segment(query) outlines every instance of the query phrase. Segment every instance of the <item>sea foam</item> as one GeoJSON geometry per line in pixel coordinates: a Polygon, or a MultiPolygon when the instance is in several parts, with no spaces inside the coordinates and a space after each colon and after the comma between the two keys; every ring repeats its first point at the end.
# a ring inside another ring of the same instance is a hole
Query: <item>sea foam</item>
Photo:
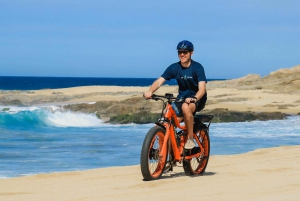
{"type": "Polygon", "coordinates": [[[65,127],[95,127],[103,125],[103,122],[94,115],[88,114],[79,113],[69,112],[56,112],[52,113],[48,113],[46,119],[47,119],[47,123],[54,126],[65,127]]]}
{"type": "Polygon", "coordinates": [[[0,107],[0,125],[7,127],[13,126],[16,127],[47,126],[58,127],[96,127],[105,125],[102,120],[97,118],[94,114],[77,113],[69,111],[65,111],[60,107],[56,106],[38,107],[16,107],[0,107]]]}

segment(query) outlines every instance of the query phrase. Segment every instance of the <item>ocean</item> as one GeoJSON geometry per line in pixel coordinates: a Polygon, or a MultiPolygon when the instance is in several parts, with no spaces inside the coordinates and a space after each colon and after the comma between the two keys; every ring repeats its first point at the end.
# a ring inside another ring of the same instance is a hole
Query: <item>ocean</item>
{"type": "MultiPolygon", "coordinates": [[[[105,78],[89,77],[33,77],[11,76],[0,76],[0,90],[29,90],[50,89],[65,88],[81,86],[92,86],[96,85],[107,86],[150,86],[157,78],[109,78],[103,77],[105,78]]],[[[165,85],[177,85],[176,80],[165,81],[165,85]]],[[[223,79],[207,79],[207,81],[218,80],[225,80],[223,79]]]]}
{"type": "MultiPolygon", "coordinates": [[[[81,86],[91,86],[95,85],[108,86],[147,86],[151,85],[155,78],[102,78],[90,77],[92,78],[86,77],[32,77],[10,76],[0,76],[0,90],[29,90],[50,89],[65,88],[81,86]]],[[[176,81],[168,81],[167,84],[171,85],[175,85],[176,81]]]]}
{"type": "MultiPolygon", "coordinates": [[[[43,173],[71,171],[116,166],[139,165],[141,147],[145,135],[150,128],[155,125],[151,124],[138,125],[136,124],[116,125],[105,123],[92,114],[75,113],[62,110],[60,106],[55,105],[29,106],[25,107],[7,106],[0,106],[0,178],[6,178],[43,173]]],[[[265,148],[286,145],[300,145],[300,116],[290,116],[287,120],[263,121],[258,121],[238,123],[213,123],[210,128],[211,148],[211,155],[238,154],[254,150],[260,148],[265,148]]],[[[61,88],[66,85],[55,83],[46,87],[48,88],[61,88]]],[[[26,89],[15,88],[13,90],[24,90],[26,89]]],[[[151,85],[147,83],[143,86],[151,85]]],[[[139,81],[138,86],[142,83],[139,81]]]]}

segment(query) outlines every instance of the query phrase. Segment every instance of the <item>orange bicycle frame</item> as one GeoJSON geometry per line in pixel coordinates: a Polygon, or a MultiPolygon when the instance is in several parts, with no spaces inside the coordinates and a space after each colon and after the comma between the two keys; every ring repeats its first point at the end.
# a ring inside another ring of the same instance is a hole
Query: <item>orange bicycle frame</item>
{"type": "Polygon", "coordinates": [[[163,124],[158,124],[157,122],[157,125],[161,126],[161,125],[165,128],[166,132],[165,135],[164,140],[160,154],[159,154],[162,159],[163,162],[168,155],[167,150],[169,140],[173,151],[175,161],[182,161],[183,157],[188,160],[195,156],[198,157],[204,152],[204,149],[200,142],[198,138],[194,138],[200,146],[200,152],[196,154],[188,156],[183,156],[184,150],[184,146],[188,137],[184,136],[184,140],[180,140],[180,145],[178,146],[177,144],[174,126],[186,132],[186,126],[184,125],[180,125],[180,123],[177,118],[176,114],[171,105],[171,104],[168,103],[165,109],[164,114],[164,120],[163,124]]]}

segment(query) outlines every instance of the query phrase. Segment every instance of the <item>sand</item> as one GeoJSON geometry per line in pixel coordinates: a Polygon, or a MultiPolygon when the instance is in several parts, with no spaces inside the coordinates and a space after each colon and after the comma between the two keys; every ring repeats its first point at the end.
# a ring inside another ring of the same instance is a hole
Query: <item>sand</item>
{"type": "MultiPolygon", "coordinates": [[[[134,166],[103,168],[84,171],[60,173],[44,174],[14,178],[0,179],[0,201],[7,201],[55,201],[132,200],[207,200],[211,201],[220,200],[237,201],[258,200],[265,201],[300,200],[300,146],[281,147],[257,150],[245,154],[216,156],[211,157],[204,175],[192,177],[186,176],[180,163],[172,173],[165,174],[160,180],[148,182],[143,181],[139,165],[134,166]]],[[[234,88],[216,88],[208,89],[209,101],[205,109],[224,108],[241,111],[278,111],[291,114],[296,114],[300,112],[300,96],[296,94],[288,94],[274,93],[271,89],[261,90],[242,90],[234,88]]],[[[1,92],[0,97],[16,94],[29,98],[63,96],[70,98],[65,101],[60,104],[117,100],[121,100],[132,97],[141,96],[149,87],[136,87],[92,86],[50,90],[52,89],[21,92],[1,92]]],[[[171,86],[165,86],[158,90],[156,94],[163,94],[169,92],[176,94],[177,87],[171,86]]]]}
{"type": "Polygon", "coordinates": [[[300,197],[300,146],[283,146],[280,147],[256,150],[245,154],[233,155],[225,155],[211,156],[208,166],[204,175],[192,177],[186,176],[181,165],[177,166],[172,173],[164,174],[160,180],[150,181],[143,181],[139,166],[117,167],[105,168],[74,172],[45,174],[0,180],[0,201],[22,201],[26,200],[31,201],[88,201],[111,200],[193,200],[211,201],[214,200],[242,201],[264,201],[268,200],[273,201],[298,201],[300,197]]]}

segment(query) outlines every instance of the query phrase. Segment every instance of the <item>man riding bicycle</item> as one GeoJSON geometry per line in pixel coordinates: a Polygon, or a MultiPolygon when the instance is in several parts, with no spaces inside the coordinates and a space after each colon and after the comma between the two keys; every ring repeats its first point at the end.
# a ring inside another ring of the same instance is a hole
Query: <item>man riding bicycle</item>
{"type": "Polygon", "coordinates": [[[151,98],[152,94],[167,80],[176,79],[179,87],[178,91],[178,95],[175,104],[178,109],[178,113],[177,116],[180,123],[183,119],[187,130],[188,139],[185,145],[185,149],[192,149],[195,145],[193,138],[193,132],[194,114],[198,111],[204,109],[207,98],[206,87],[206,78],[203,66],[199,63],[190,59],[194,51],[194,47],[192,43],[186,40],[182,40],[184,41],[179,42],[177,46],[178,56],[181,61],[171,64],[157,80],[153,82],[148,92],[145,92],[144,95],[147,98],[151,98]]]}

